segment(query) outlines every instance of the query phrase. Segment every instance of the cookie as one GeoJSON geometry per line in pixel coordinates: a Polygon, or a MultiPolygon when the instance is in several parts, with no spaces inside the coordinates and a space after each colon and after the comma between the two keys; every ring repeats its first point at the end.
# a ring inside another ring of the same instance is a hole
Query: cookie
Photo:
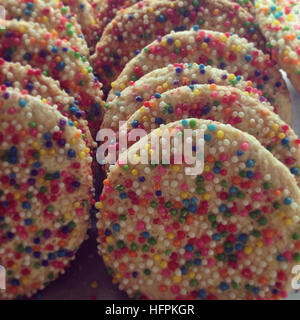
{"type": "Polygon", "coordinates": [[[107,178],[104,182],[104,190],[96,206],[101,210],[98,216],[99,251],[114,282],[119,284],[119,288],[126,291],[130,297],[161,300],[166,299],[279,299],[287,297],[291,285],[292,267],[300,261],[300,211],[300,193],[294,179],[286,167],[276,159],[253,137],[230,126],[207,120],[186,119],[167,125],[165,128],[191,146],[197,148],[195,135],[192,139],[185,136],[185,129],[203,129],[207,141],[204,146],[204,172],[198,175],[186,175],[187,164],[140,164],[138,158],[146,144],[148,152],[154,154],[162,147],[163,139],[157,144],[152,145],[150,137],[163,135],[163,128],[154,131],[129,149],[137,163],[112,166],[107,178]]]}
{"type": "Polygon", "coordinates": [[[300,91],[300,2],[296,0],[256,0],[255,3],[256,18],[263,33],[268,41],[267,46],[271,50],[273,59],[277,60],[282,68],[287,72],[289,78],[299,93],[300,91]]]}
{"type": "MultiPolygon", "coordinates": [[[[180,64],[169,65],[168,67],[157,69],[147,74],[133,84],[117,94],[116,97],[105,105],[105,112],[102,124],[102,128],[111,128],[117,131],[119,122],[126,120],[149,99],[156,94],[161,94],[166,91],[177,87],[198,84],[214,84],[235,87],[247,92],[251,96],[257,99],[261,102],[266,102],[266,98],[263,97],[261,92],[252,86],[251,81],[244,81],[242,76],[237,76],[230,74],[226,71],[203,65],[182,63],[180,64]]],[[[280,109],[275,109],[276,113],[279,113],[280,117],[288,123],[291,124],[292,113],[291,109],[285,108],[284,110],[280,109]]]]}
{"type": "Polygon", "coordinates": [[[70,13],[70,9],[62,4],[64,3],[53,0],[32,0],[24,2],[23,0],[0,0],[0,5],[4,7],[6,11],[6,19],[9,20],[15,19],[38,23],[40,26],[44,26],[47,30],[55,35],[59,38],[68,40],[73,45],[79,49],[80,53],[87,56],[89,55],[89,51],[83,35],[80,26],[74,17],[70,13]]]}
{"type": "Polygon", "coordinates": [[[164,67],[170,64],[186,62],[195,62],[201,64],[210,65],[217,68],[226,70],[230,73],[243,76],[245,80],[250,80],[253,86],[259,89],[272,105],[281,110],[281,114],[289,113],[291,109],[291,99],[285,82],[274,61],[270,59],[270,56],[255,48],[254,44],[250,43],[236,35],[227,34],[204,30],[198,30],[196,26],[193,30],[165,35],[161,40],[157,40],[141,51],[142,52],[128,63],[116,81],[112,85],[112,89],[108,97],[108,101],[114,99],[117,92],[129,86],[132,81],[135,81],[151,71],[158,68],[164,67]]]}
{"type": "Polygon", "coordinates": [[[45,287],[60,275],[75,257],[75,253],[86,236],[89,223],[89,212],[93,194],[91,168],[91,158],[89,154],[89,150],[81,137],[82,133],[53,107],[32,96],[10,88],[1,92],[0,115],[0,264],[6,268],[7,280],[6,291],[1,290],[0,299],[11,299],[23,296],[29,297],[45,287]]]}
{"type": "MultiPolygon", "coordinates": [[[[270,106],[258,102],[258,100],[250,97],[247,93],[235,88],[213,85],[196,85],[182,87],[159,94],[150,101],[145,101],[143,107],[136,111],[127,121],[127,128],[130,134],[131,129],[140,128],[146,130],[148,134],[154,129],[168,123],[187,118],[197,118],[213,120],[232,125],[238,129],[252,135],[268,150],[279,160],[287,166],[300,185],[300,140],[293,130],[273,112],[268,107],[270,106]]],[[[128,146],[134,143],[129,141],[128,146]]]]}
{"type": "Polygon", "coordinates": [[[96,80],[93,74],[93,70],[86,57],[81,55],[78,49],[47,31],[36,24],[22,21],[7,21],[4,30],[0,32],[0,56],[7,61],[18,62],[24,65],[28,64],[35,68],[40,68],[43,74],[51,77],[59,81],[61,88],[78,100],[79,108],[85,112],[85,116],[89,123],[90,128],[92,132],[98,130],[99,122],[102,116],[102,98],[101,83],[96,80]]]}
{"type": "Polygon", "coordinates": [[[43,75],[41,69],[32,69],[29,65],[23,66],[19,63],[15,63],[7,62],[0,58],[0,81],[3,89],[10,87],[17,89],[21,91],[37,97],[51,105],[56,105],[58,110],[65,116],[72,120],[75,126],[82,131],[84,140],[89,147],[95,147],[95,143],[88,128],[87,122],[84,118],[84,112],[78,108],[78,102],[61,89],[59,83],[51,78],[43,75]]]}
{"type": "Polygon", "coordinates": [[[94,14],[93,8],[89,2],[88,0],[62,0],[62,1],[65,5],[70,7],[72,13],[75,15],[78,22],[81,26],[83,33],[88,44],[91,45],[93,41],[94,34],[98,28],[96,20],[94,14]]]}
{"type": "Polygon", "coordinates": [[[248,12],[237,5],[226,0],[217,1],[205,0],[198,1],[188,0],[161,1],[145,0],[118,13],[114,19],[106,28],[96,48],[96,52],[91,58],[91,63],[101,79],[105,88],[109,88],[110,83],[115,80],[128,62],[139,54],[142,49],[153,41],[160,38],[174,30],[179,31],[187,30],[197,24],[202,28],[225,32],[232,32],[255,42],[258,46],[263,47],[265,42],[259,30],[255,28],[255,24],[252,16],[248,12]]]}

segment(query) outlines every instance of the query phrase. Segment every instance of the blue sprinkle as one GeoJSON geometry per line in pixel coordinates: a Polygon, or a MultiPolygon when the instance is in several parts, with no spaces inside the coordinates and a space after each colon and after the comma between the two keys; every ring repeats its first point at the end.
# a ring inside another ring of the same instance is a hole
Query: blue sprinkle
{"type": "Polygon", "coordinates": [[[185,250],[189,252],[192,252],[194,248],[193,249],[193,245],[189,244],[188,243],[185,247],[185,250]]]}
{"type": "Polygon", "coordinates": [[[69,149],[68,153],[68,157],[71,158],[72,158],[76,157],[76,153],[73,149],[69,149]]]}
{"type": "Polygon", "coordinates": [[[119,224],[115,224],[113,225],[113,229],[115,232],[119,232],[120,230],[120,225],[119,224]]]}
{"type": "Polygon", "coordinates": [[[22,108],[24,108],[26,106],[27,102],[23,99],[22,98],[19,102],[19,106],[22,108]]]}
{"type": "Polygon", "coordinates": [[[206,291],[204,289],[200,289],[202,290],[199,290],[198,295],[201,299],[205,299],[206,297],[206,291]]]}
{"type": "Polygon", "coordinates": [[[287,205],[290,205],[292,203],[292,199],[287,197],[287,198],[284,199],[284,203],[287,205]]]}
{"type": "Polygon", "coordinates": [[[238,237],[238,241],[245,243],[247,242],[248,238],[247,234],[240,234],[238,237]]]}
{"type": "Polygon", "coordinates": [[[213,235],[213,240],[218,241],[222,238],[221,237],[220,235],[216,233],[216,234],[213,235]]]}
{"type": "Polygon", "coordinates": [[[208,142],[211,140],[211,135],[209,134],[204,134],[204,139],[207,143],[208,142]]]}
{"type": "Polygon", "coordinates": [[[246,166],[249,168],[253,167],[255,163],[255,161],[253,160],[249,160],[246,162],[246,166]]]}
{"type": "Polygon", "coordinates": [[[182,124],[183,126],[187,126],[188,124],[188,122],[185,118],[183,121],[182,119],[182,124]]]}
{"type": "Polygon", "coordinates": [[[140,123],[136,120],[134,120],[134,122],[133,120],[131,124],[133,128],[137,128],[139,124],[140,123]]]}
{"type": "Polygon", "coordinates": [[[223,282],[221,282],[219,286],[222,291],[225,291],[229,289],[229,285],[227,283],[223,282]]]}

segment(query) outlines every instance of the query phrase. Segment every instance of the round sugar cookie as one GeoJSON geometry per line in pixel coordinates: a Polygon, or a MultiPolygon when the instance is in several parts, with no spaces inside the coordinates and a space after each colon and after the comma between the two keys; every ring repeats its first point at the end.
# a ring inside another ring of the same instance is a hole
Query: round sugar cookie
{"type": "Polygon", "coordinates": [[[29,297],[45,287],[60,275],[75,257],[76,252],[82,242],[85,238],[89,223],[89,211],[93,196],[90,151],[81,137],[82,133],[54,108],[36,98],[15,89],[9,88],[1,92],[0,115],[0,264],[6,268],[6,290],[0,290],[0,299],[11,299],[25,296],[29,297]]]}
{"type": "Polygon", "coordinates": [[[105,87],[109,88],[111,82],[115,80],[127,63],[139,53],[142,49],[153,41],[160,38],[174,30],[179,31],[187,30],[197,24],[201,26],[201,28],[224,32],[232,32],[255,42],[259,48],[264,48],[265,41],[258,28],[255,27],[253,16],[246,11],[235,4],[226,0],[220,0],[216,1],[208,0],[195,1],[191,0],[175,0],[171,1],[165,0],[144,0],[118,13],[111,23],[107,26],[96,48],[95,54],[91,58],[91,62],[95,70],[99,75],[105,87]]]}
{"type": "MultiPolygon", "coordinates": [[[[106,103],[104,117],[102,124],[102,128],[111,128],[118,131],[119,121],[126,120],[149,99],[156,94],[160,94],[164,92],[180,86],[199,84],[214,84],[235,87],[247,92],[251,96],[257,99],[261,102],[266,102],[266,98],[264,98],[259,90],[252,86],[252,81],[244,81],[243,77],[230,74],[226,71],[203,65],[182,63],[178,63],[161,69],[157,69],[147,74],[138,80],[132,85],[117,94],[113,100],[106,103]]],[[[284,110],[275,108],[275,112],[279,114],[282,119],[291,125],[292,119],[292,110],[285,108],[284,110]]]]}
{"type": "Polygon", "coordinates": [[[269,55],[265,55],[262,51],[256,49],[253,43],[249,43],[246,39],[239,38],[238,36],[204,30],[198,30],[198,27],[194,27],[194,30],[169,34],[164,37],[159,41],[155,41],[147,47],[138,55],[128,63],[116,81],[112,85],[112,89],[108,97],[108,101],[111,101],[115,96],[117,92],[122,90],[144,75],[155,69],[164,67],[170,64],[188,62],[186,63],[195,62],[201,64],[210,65],[220,69],[224,69],[233,74],[243,76],[244,80],[248,80],[252,81],[252,85],[262,91],[264,96],[276,107],[284,114],[284,110],[289,113],[291,109],[291,100],[290,95],[284,80],[274,61],[271,60],[269,55]]]}
{"type": "MultiPolygon", "coordinates": [[[[279,299],[287,297],[293,276],[291,269],[300,261],[300,193],[294,179],[286,167],[276,159],[253,137],[228,125],[205,120],[187,119],[169,124],[165,128],[195,150],[197,134],[192,139],[185,134],[185,129],[202,129],[206,137],[211,138],[204,144],[204,172],[198,175],[186,175],[186,170],[191,166],[184,164],[133,164],[112,166],[107,178],[104,182],[104,189],[97,206],[100,210],[98,216],[99,250],[110,274],[121,290],[125,290],[131,298],[165,299],[279,299]]],[[[163,128],[156,130],[132,146],[129,150],[138,159],[147,142],[146,152],[154,154],[165,145],[161,137],[159,145],[150,143],[150,137],[163,135],[163,128]]]]}
{"type": "Polygon", "coordinates": [[[101,89],[102,85],[95,78],[93,74],[93,70],[86,57],[81,55],[78,49],[47,31],[36,24],[22,21],[7,21],[4,29],[0,34],[0,56],[7,61],[18,62],[24,65],[28,64],[35,68],[40,68],[44,74],[58,80],[62,89],[77,99],[81,110],[85,111],[86,118],[89,122],[90,128],[93,134],[97,130],[102,117],[102,99],[103,93],[101,89]]]}
{"type": "Polygon", "coordinates": [[[78,22],[81,26],[84,35],[86,40],[90,46],[93,41],[93,35],[96,31],[98,29],[97,24],[94,13],[93,8],[91,4],[88,0],[62,0],[62,1],[65,5],[70,7],[71,12],[76,16],[78,22]]]}
{"type": "MultiPolygon", "coordinates": [[[[144,129],[149,133],[154,129],[165,124],[187,118],[196,118],[207,119],[231,125],[242,131],[246,132],[252,135],[279,160],[288,167],[300,186],[300,140],[293,130],[273,112],[265,104],[261,103],[256,99],[251,98],[247,93],[235,88],[214,85],[196,85],[182,87],[168,91],[148,101],[127,120],[127,128],[129,131],[138,128],[144,129]]],[[[129,146],[134,142],[128,142],[129,146]]]]}
{"type": "Polygon", "coordinates": [[[0,0],[0,6],[4,7],[6,11],[6,19],[8,20],[15,19],[38,23],[40,26],[44,26],[50,32],[57,35],[60,38],[68,41],[77,48],[82,54],[87,56],[89,55],[89,51],[80,27],[77,21],[72,15],[68,7],[64,6],[61,1],[51,0],[31,0],[27,1],[21,0],[0,0]]]}
{"type": "Polygon", "coordinates": [[[289,78],[299,93],[300,91],[300,2],[297,0],[256,0],[255,3],[256,18],[263,33],[268,41],[267,46],[271,50],[273,59],[277,60],[282,68],[287,72],[289,78]]]}
{"type": "Polygon", "coordinates": [[[34,96],[38,97],[42,100],[46,100],[49,105],[56,105],[58,110],[65,116],[72,120],[75,126],[81,130],[83,135],[83,138],[88,146],[94,147],[95,143],[88,128],[87,122],[84,118],[84,112],[78,108],[78,102],[72,97],[68,95],[65,91],[61,90],[58,82],[51,78],[43,75],[41,69],[34,69],[28,65],[23,66],[19,63],[15,63],[7,62],[0,57],[0,82],[2,86],[15,88],[34,96]]]}

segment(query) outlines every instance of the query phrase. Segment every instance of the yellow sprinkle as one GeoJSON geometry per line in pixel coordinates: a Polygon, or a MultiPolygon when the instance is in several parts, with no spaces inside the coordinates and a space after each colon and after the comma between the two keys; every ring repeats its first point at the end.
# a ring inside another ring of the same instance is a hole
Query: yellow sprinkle
{"type": "Polygon", "coordinates": [[[71,215],[70,212],[66,212],[68,213],[65,213],[64,217],[66,220],[70,220],[71,219],[71,215]]]}
{"type": "Polygon", "coordinates": [[[165,91],[168,87],[168,83],[164,83],[162,86],[164,90],[165,88],[165,91]]]}
{"type": "Polygon", "coordinates": [[[288,218],[285,220],[286,225],[291,225],[293,223],[292,219],[288,218]]]}
{"type": "Polygon", "coordinates": [[[228,76],[228,80],[234,80],[236,78],[234,74],[229,74],[228,76]]]}
{"type": "Polygon", "coordinates": [[[56,153],[55,149],[50,149],[49,152],[50,155],[53,156],[56,154],[56,153]]]}
{"type": "Polygon", "coordinates": [[[211,171],[210,170],[210,166],[209,165],[205,165],[204,167],[204,171],[207,172],[211,171]]]}
{"type": "Polygon", "coordinates": [[[250,255],[251,254],[253,250],[252,251],[252,247],[248,246],[244,248],[244,253],[248,255],[250,255]]]}
{"type": "Polygon", "coordinates": [[[262,247],[263,245],[263,243],[260,239],[257,243],[258,248],[259,247],[262,247]]]}
{"type": "Polygon", "coordinates": [[[273,132],[272,130],[269,134],[269,137],[272,138],[275,136],[274,130],[273,132]]]}
{"type": "Polygon", "coordinates": [[[21,195],[20,193],[15,193],[14,198],[15,196],[15,200],[16,200],[20,199],[21,195]]]}
{"type": "Polygon", "coordinates": [[[38,149],[39,147],[39,142],[36,141],[32,143],[33,148],[38,149]]]}
{"type": "Polygon", "coordinates": [[[172,240],[173,238],[174,240],[174,234],[173,233],[169,233],[168,235],[168,239],[172,240]]]}
{"type": "Polygon", "coordinates": [[[145,111],[145,107],[143,105],[139,110],[140,113],[144,113],[145,111]]]}
{"type": "Polygon", "coordinates": [[[195,272],[192,271],[188,273],[189,278],[191,279],[195,278],[195,272]]]}
{"type": "Polygon", "coordinates": [[[209,193],[205,193],[207,194],[203,194],[205,195],[203,196],[204,200],[210,200],[211,196],[209,193]]]}
{"type": "Polygon", "coordinates": [[[104,255],[103,258],[104,262],[108,262],[109,260],[109,256],[108,255],[104,255]]]}
{"type": "Polygon", "coordinates": [[[174,284],[175,283],[180,283],[182,279],[183,278],[179,275],[178,276],[174,276],[172,279],[174,284]]]}
{"type": "Polygon", "coordinates": [[[98,210],[103,208],[103,203],[102,202],[98,202],[95,204],[95,208],[98,209],[98,210]]]}
{"type": "Polygon", "coordinates": [[[79,157],[82,159],[85,158],[86,154],[82,151],[79,153],[79,157]]]}
{"type": "Polygon", "coordinates": [[[159,261],[161,259],[159,255],[157,254],[155,254],[153,258],[154,258],[155,261],[159,261]]]}
{"type": "Polygon", "coordinates": [[[224,132],[220,130],[218,131],[217,132],[217,138],[219,139],[223,139],[225,134],[224,133],[224,132]]]}
{"type": "Polygon", "coordinates": [[[29,281],[28,277],[25,277],[21,279],[21,283],[24,285],[28,285],[29,281]]]}
{"type": "Polygon", "coordinates": [[[80,207],[80,202],[76,201],[78,202],[74,202],[73,207],[76,208],[76,209],[80,207]]]}
{"type": "Polygon", "coordinates": [[[181,45],[181,41],[179,40],[175,40],[175,45],[176,47],[180,47],[181,45]]]}
{"type": "Polygon", "coordinates": [[[286,216],[284,212],[280,212],[279,215],[280,218],[282,219],[286,216]]]}
{"type": "Polygon", "coordinates": [[[284,133],[280,133],[279,135],[278,133],[278,137],[281,139],[284,139],[286,135],[284,133]]]}
{"type": "Polygon", "coordinates": [[[116,83],[115,82],[111,82],[111,86],[113,89],[116,85],[116,83]]]}
{"type": "Polygon", "coordinates": [[[108,243],[112,243],[113,242],[113,238],[111,236],[107,236],[109,237],[106,237],[106,242],[108,243]]]}
{"type": "Polygon", "coordinates": [[[162,261],[160,265],[162,268],[166,268],[167,266],[167,262],[166,261],[162,261]]]}
{"type": "Polygon", "coordinates": [[[181,194],[181,198],[184,199],[188,198],[188,194],[186,192],[182,192],[181,194]]]}
{"type": "Polygon", "coordinates": [[[193,91],[194,95],[199,95],[199,91],[200,90],[196,89],[193,91]]]}
{"type": "Polygon", "coordinates": [[[176,172],[180,171],[180,167],[178,165],[174,165],[172,168],[174,172],[176,172]]]}
{"type": "Polygon", "coordinates": [[[125,84],[123,83],[121,84],[120,85],[120,89],[123,90],[126,88],[125,84]]]}
{"type": "Polygon", "coordinates": [[[206,49],[208,46],[208,44],[204,42],[201,44],[202,49],[206,49]]]}
{"type": "Polygon", "coordinates": [[[167,40],[166,39],[162,39],[162,42],[161,40],[160,45],[165,46],[167,45],[167,40]]]}
{"type": "Polygon", "coordinates": [[[131,172],[133,176],[137,176],[138,174],[138,170],[134,169],[131,171],[131,172]]]}

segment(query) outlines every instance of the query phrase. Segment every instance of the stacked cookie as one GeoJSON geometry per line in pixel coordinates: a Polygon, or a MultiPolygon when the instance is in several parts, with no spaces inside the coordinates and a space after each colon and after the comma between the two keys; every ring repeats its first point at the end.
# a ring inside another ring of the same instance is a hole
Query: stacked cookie
{"type": "Polygon", "coordinates": [[[93,180],[91,164],[95,143],[93,137],[102,118],[102,85],[94,76],[92,67],[88,61],[89,49],[80,23],[81,17],[72,13],[72,8],[65,6],[60,2],[52,0],[45,1],[39,0],[30,1],[6,0],[0,2],[6,13],[5,19],[1,18],[0,35],[0,76],[1,84],[0,107],[0,263],[6,270],[6,290],[0,292],[0,299],[9,299],[30,296],[46,286],[64,272],[74,258],[77,250],[86,237],[94,194],[93,180]]]}
{"type": "Polygon", "coordinates": [[[297,86],[299,79],[295,73],[299,56],[297,49],[299,12],[295,1],[281,1],[267,9],[266,1],[145,1],[106,1],[99,16],[109,12],[103,24],[112,19],[108,25],[99,29],[99,41],[90,59],[95,71],[101,79],[107,94],[101,129],[112,129],[116,134],[106,142],[108,152],[117,151],[119,158],[109,168],[106,157],[101,163],[107,171],[102,193],[96,206],[99,211],[98,217],[99,251],[115,283],[131,297],[155,299],[281,299],[286,297],[290,289],[293,266],[300,261],[300,205],[299,180],[300,158],[299,139],[290,126],[292,118],[291,99],[279,68],[285,69],[297,86]],[[200,171],[194,174],[192,158],[203,165],[200,171]],[[192,151],[189,155],[177,153],[186,144],[192,151]],[[174,146],[168,144],[167,137],[173,137],[174,146]],[[122,148],[125,139],[128,145],[122,148]]]}

